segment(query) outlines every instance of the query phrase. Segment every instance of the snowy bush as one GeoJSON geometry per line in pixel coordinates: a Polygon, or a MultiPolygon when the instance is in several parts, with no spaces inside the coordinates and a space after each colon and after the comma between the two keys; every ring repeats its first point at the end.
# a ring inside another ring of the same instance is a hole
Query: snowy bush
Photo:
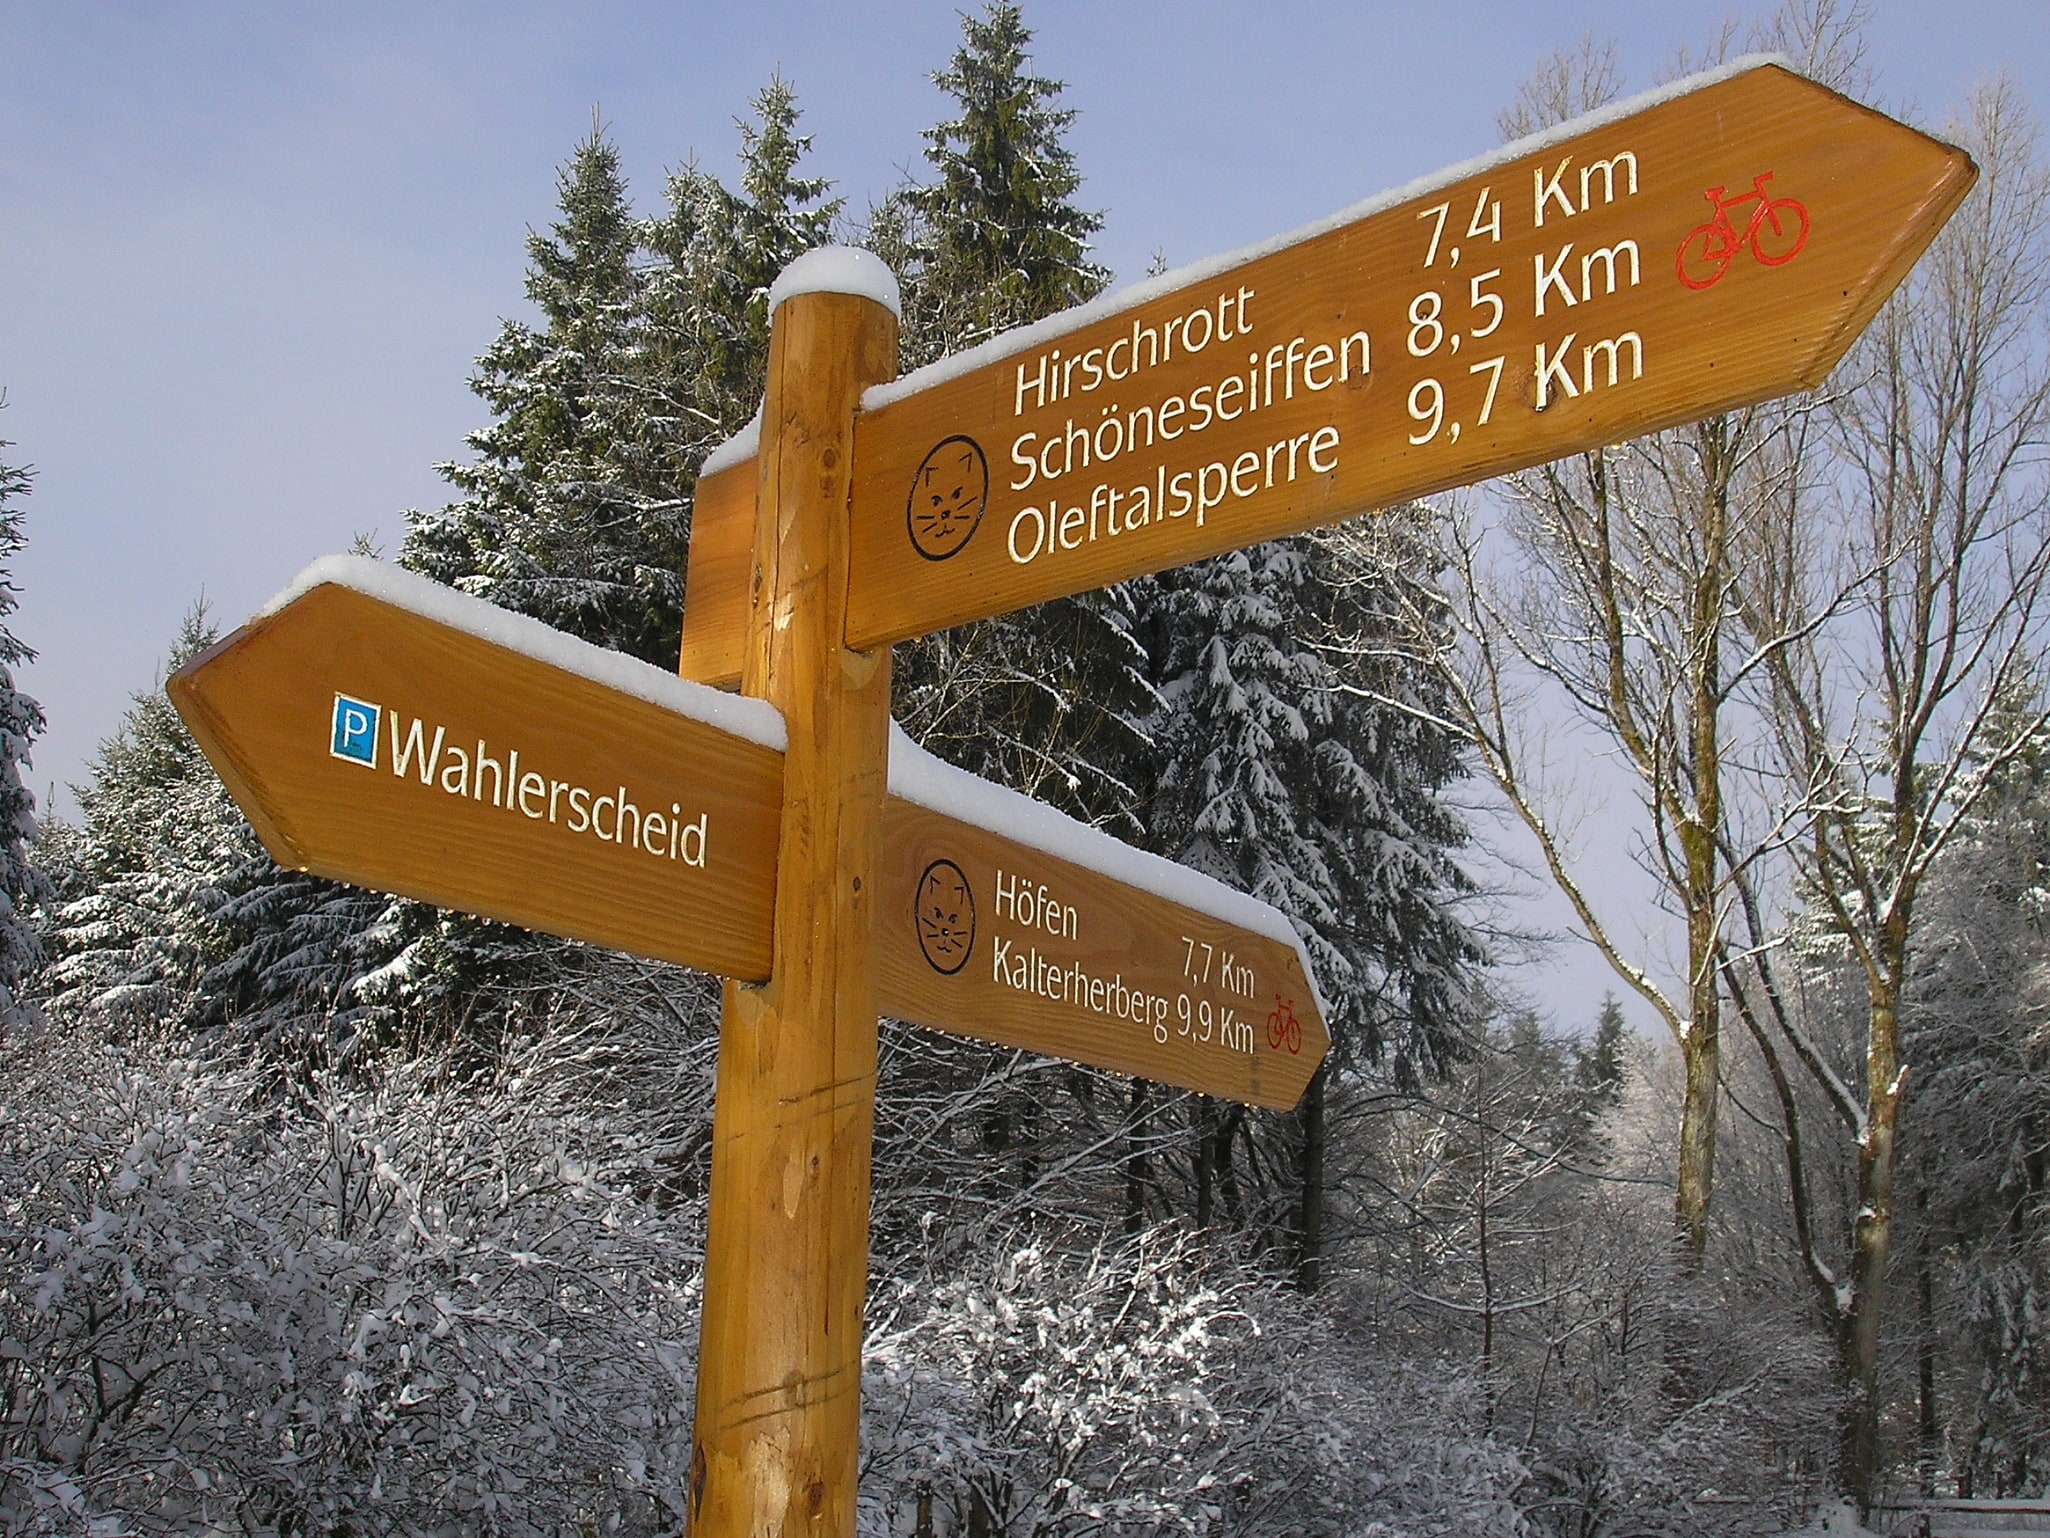
{"type": "Polygon", "coordinates": [[[1453,1372],[1419,1373],[1371,1363],[1340,1340],[1296,1298],[1242,1266],[1201,1257],[1201,1241],[1174,1227],[1080,1246],[1026,1237],[964,1262],[954,1273],[901,1276],[876,1290],[865,1378],[864,1531],[1039,1535],[1173,1533],[1404,1535],[1454,1531],[1478,1538],[1508,1538],[1528,1532],[1510,1497],[1525,1477],[1517,1457],[1471,1432],[1476,1393],[1453,1372]]]}
{"type": "Polygon", "coordinates": [[[123,1051],[52,1032],[0,1049],[8,1112],[0,1127],[0,1528],[105,1532],[109,1516],[148,1532],[234,1527],[314,1532],[459,1526],[474,1531],[647,1530],[675,1525],[688,1455],[691,1297],[700,1268],[698,1208],[663,1214],[633,1192],[649,1173],[644,1140],[600,1141],[563,1117],[534,1110],[517,1060],[493,1078],[438,1083],[431,1064],[413,1064],[368,1090],[321,1083],[288,1105],[256,1098],[257,1075],[123,1051]]]}

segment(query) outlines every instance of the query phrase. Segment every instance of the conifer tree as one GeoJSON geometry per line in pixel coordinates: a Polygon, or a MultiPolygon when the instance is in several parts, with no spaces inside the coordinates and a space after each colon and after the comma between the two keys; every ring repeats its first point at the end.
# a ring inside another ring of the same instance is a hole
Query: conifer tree
{"type": "Polygon", "coordinates": [[[1616,1099],[1623,1079],[1622,1053],[1625,1024],[1621,1005],[1613,992],[1606,992],[1598,1014],[1592,1042],[1586,1048],[1577,1048],[1575,1075],[1578,1084],[1592,1101],[1607,1102],[1616,1099]]]}
{"type": "Polygon", "coordinates": [[[878,248],[906,280],[905,366],[913,367],[1093,298],[1109,283],[1109,271],[1089,260],[1089,239],[1102,228],[1101,216],[1075,205],[1082,177],[1064,135],[1077,114],[1057,104],[1064,85],[1031,72],[1028,51],[1032,37],[1018,5],[998,1],[978,16],[963,14],[963,41],[948,68],[931,76],[959,111],[927,131],[925,158],[938,176],[931,184],[907,188],[878,212],[878,248]]]}
{"type": "MultiPolygon", "coordinates": [[[[59,840],[67,865],[54,918],[53,958],[43,977],[43,992],[53,1006],[127,1030],[181,1030],[192,1022],[203,972],[227,956],[230,942],[219,911],[252,861],[264,859],[253,834],[160,687],[136,694],[116,731],[98,746],[88,784],[72,787],[82,815],[78,827],[59,840]]],[[[175,670],[218,638],[202,607],[195,607],[183,619],[166,671],[175,670]]]]}
{"type": "MultiPolygon", "coordinates": [[[[44,959],[33,913],[48,896],[48,884],[28,855],[36,830],[34,798],[22,780],[22,770],[29,765],[32,743],[46,723],[39,703],[16,687],[12,670],[35,656],[4,621],[18,605],[18,591],[10,577],[13,559],[25,544],[19,500],[29,493],[32,472],[0,462],[0,1032],[34,1017],[22,998],[24,984],[44,959]]],[[[0,439],[0,452],[13,446],[0,439]]]]}
{"type": "Polygon", "coordinates": [[[1391,1054],[1399,1083],[1458,1057],[1476,1012],[1471,976],[1483,953],[1456,908],[1471,884],[1453,857],[1466,832],[1438,792],[1462,772],[1457,744],[1434,720],[1421,676],[1373,645],[1389,603],[1388,575],[1351,569],[1332,540],[1303,536],[1251,547],[1161,575],[1146,629],[1163,710],[1152,726],[1158,756],[1148,836],[1159,851],[1274,905],[1292,918],[1305,939],[1326,1005],[1333,1046],[1291,1121],[1272,1128],[1233,1107],[1219,1116],[1199,1104],[1194,1132],[1198,1221],[1208,1221],[1211,1190],[1232,1191],[1234,1143],[1278,1140],[1291,1152],[1254,1161],[1293,1164],[1292,1188],[1272,1192],[1281,1209],[1243,1219],[1270,1228],[1305,1292],[1319,1285],[1323,1245],[1326,1100],[1330,1079],[1391,1054]]]}
{"type": "MultiPolygon", "coordinates": [[[[934,81],[953,101],[955,113],[928,131],[925,156],[936,180],[903,190],[871,217],[871,242],[901,274],[905,303],[904,365],[911,367],[1088,300],[1107,285],[1109,272],[1088,259],[1088,240],[1102,220],[1073,202],[1082,178],[1064,136],[1076,113],[1058,105],[1063,85],[1032,72],[1028,51],[1032,36],[1016,4],[991,3],[980,16],[963,15],[963,44],[934,81]]],[[[1115,589],[1052,602],[1028,611],[925,638],[899,650],[896,713],[927,747],[972,772],[1003,782],[1129,837],[1138,836],[1145,718],[1153,709],[1130,591],[1115,589]]]]}
{"type": "Polygon", "coordinates": [[[681,468],[687,490],[705,451],[743,426],[761,400],[766,371],[769,322],[768,290],[779,273],[799,255],[832,240],[842,207],[828,179],[798,174],[812,138],[797,131],[801,116],[792,86],[776,76],[752,98],[754,120],[742,122],[741,190],[734,192],[692,163],[681,168],[668,181],[666,212],[647,226],[644,238],[657,259],[650,275],[649,304],[657,390],[684,450],[681,468]]]}
{"type": "MultiPolygon", "coordinates": [[[[411,513],[400,562],[438,580],[587,640],[672,668],[678,654],[688,519],[686,460],[700,441],[656,405],[647,280],[618,151],[596,124],[558,173],[558,216],[548,232],[529,236],[526,293],[539,315],[539,326],[509,319],[478,363],[471,385],[494,419],[467,438],[475,461],[439,467],[463,497],[434,513],[411,513]]],[[[389,962],[365,980],[374,998],[430,1035],[498,1028],[513,998],[538,974],[552,972],[566,949],[557,939],[409,903],[374,915],[346,907],[341,916],[374,924],[389,962]]],[[[289,893],[247,893],[239,912],[257,922],[270,898],[292,903],[289,893]]],[[[328,935],[343,951],[373,945],[369,933],[328,935]]]]}
{"type": "Polygon", "coordinates": [[[476,462],[440,467],[464,497],[435,513],[413,514],[400,560],[416,570],[583,638],[673,667],[680,631],[688,504],[679,481],[684,457],[674,422],[649,408],[645,278],[638,258],[639,234],[615,148],[596,126],[559,173],[559,217],[547,234],[530,235],[526,293],[540,314],[540,327],[509,320],[479,363],[471,384],[495,419],[468,437],[476,462]]]}
{"type": "Polygon", "coordinates": [[[1332,544],[1310,535],[1242,549],[1165,575],[1149,636],[1163,712],[1153,729],[1162,756],[1150,812],[1150,837],[1160,851],[1279,907],[1303,930],[1330,1008],[1335,1053],[1342,1062],[1367,1061],[1392,1048],[1402,1073],[1421,1073],[1457,1051],[1470,1011],[1469,970],[1481,951],[1453,908],[1470,884],[1453,857],[1466,831],[1438,793],[1462,772],[1456,741],[1431,724],[1421,681],[1394,661],[1335,654],[1327,648],[1342,635],[1354,652],[1375,627],[1375,585],[1339,568],[1332,544]]]}

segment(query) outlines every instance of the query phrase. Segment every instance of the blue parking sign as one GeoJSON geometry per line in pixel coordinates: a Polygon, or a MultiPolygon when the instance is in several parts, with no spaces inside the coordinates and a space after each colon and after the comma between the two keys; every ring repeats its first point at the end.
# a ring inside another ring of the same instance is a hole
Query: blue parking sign
{"type": "Polygon", "coordinates": [[[375,768],[380,706],[337,693],[335,697],[330,751],[333,756],[375,768]]]}

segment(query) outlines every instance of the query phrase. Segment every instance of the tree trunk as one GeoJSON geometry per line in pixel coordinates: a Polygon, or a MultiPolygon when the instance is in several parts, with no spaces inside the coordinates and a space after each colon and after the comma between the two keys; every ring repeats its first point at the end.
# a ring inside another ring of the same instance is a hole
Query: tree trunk
{"type": "Polygon", "coordinates": [[[1867,1072],[1868,1131],[1857,1160],[1859,1208],[1853,1228],[1850,1268],[1851,1299],[1838,1328],[1838,1355],[1846,1396],[1840,1432],[1839,1477],[1862,1515],[1871,1510],[1879,1467],[1879,1360],[1891,1226],[1898,1105],[1898,971],[1876,983],[1871,992],[1867,1072]]]}
{"type": "Polygon", "coordinates": [[[1484,1429],[1491,1434],[1494,1429],[1497,1388],[1495,1377],[1494,1344],[1494,1294],[1490,1236],[1489,1106],[1485,1096],[1485,1064],[1477,1073],[1476,1084],[1483,1092],[1476,1097],[1477,1164],[1475,1185],[1477,1261],[1481,1295],[1480,1315],[1482,1330],[1481,1355],[1484,1429]]]}
{"type": "Polygon", "coordinates": [[[1214,1170],[1226,1220],[1236,1225],[1244,1221],[1244,1204],[1232,1153],[1232,1144],[1245,1115],[1245,1107],[1233,1105],[1218,1121],[1211,1142],[1211,1163],[1214,1170]]]}
{"type": "Polygon", "coordinates": [[[1127,1234],[1135,1234],[1143,1227],[1146,1213],[1145,1189],[1150,1180],[1145,1144],[1148,1115],[1148,1088],[1145,1081],[1132,1080],[1124,1170],[1125,1202],[1124,1229],[1127,1234]]]}
{"type": "MultiPolygon", "coordinates": [[[[1717,924],[1713,886],[1713,857],[1708,858],[1701,879],[1709,894],[1703,907],[1691,906],[1688,920],[1690,963],[1696,970],[1690,986],[1690,1016],[1683,1048],[1685,1079],[1680,1131],[1674,1222],[1683,1275],[1697,1277],[1703,1264],[1712,1194],[1720,1068],[1720,991],[1713,959],[1717,924]]],[[[1690,879],[1696,861],[1689,849],[1690,879]]]]}
{"type": "Polygon", "coordinates": [[[1729,579],[1728,499],[1734,459],[1729,418],[1717,418],[1701,424],[1703,558],[1693,586],[1689,626],[1694,644],[1690,665],[1688,712],[1692,809],[1682,813],[1678,834],[1683,856],[1688,939],[1689,1016],[1683,1046],[1686,1083],[1682,1114],[1675,1215],[1684,1275],[1698,1276],[1703,1263],[1712,1193],[1719,1087],[1721,986],[1718,965],[1722,894],[1718,884],[1717,840],[1722,831],[1719,730],[1721,697],[1720,639],[1729,579]]]}
{"type": "Polygon", "coordinates": [[[1328,1060],[1313,1075],[1306,1090],[1299,1113],[1302,1136],[1296,1282],[1299,1291],[1310,1295],[1320,1287],[1325,1203],[1324,1176],[1326,1146],[1325,1089],[1328,1060]]]}
{"type": "Polygon", "coordinates": [[[1935,1496],[1935,1476],[1941,1441],[1941,1431],[1936,1397],[1935,1372],[1937,1346],[1929,1238],[1927,1227],[1927,1188],[1917,1190],[1918,1227],[1916,1253],[1918,1320],[1917,1336],[1918,1484],[1923,1497],[1935,1496]]]}

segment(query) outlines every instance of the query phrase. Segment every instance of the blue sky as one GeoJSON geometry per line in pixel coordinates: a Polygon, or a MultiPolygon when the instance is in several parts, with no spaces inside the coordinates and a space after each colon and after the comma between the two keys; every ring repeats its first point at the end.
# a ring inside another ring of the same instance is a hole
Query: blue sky
{"type": "MultiPolygon", "coordinates": [[[[225,623],[236,623],[307,562],[367,531],[394,549],[405,509],[445,499],[434,468],[483,418],[464,381],[503,316],[522,312],[523,236],[552,216],[555,168],[598,111],[621,149],[638,203],[655,208],[666,170],[688,159],[730,176],[747,97],[776,70],[795,85],[822,172],[858,211],[912,170],[942,100],[927,78],[957,45],[957,7],[943,2],[384,5],[0,3],[0,432],[37,471],[15,631],[42,655],[24,676],[52,720],[33,775],[38,794],[78,779],[134,690],[148,688],[181,615],[203,592],[225,623]]],[[[1277,233],[1497,143],[1494,115],[1542,57],[1589,34],[1616,40],[1631,89],[1653,85],[1680,46],[1699,47],[1742,9],[1586,0],[1515,4],[1126,3],[1026,0],[1040,70],[1067,83],[1086,202],[1108,215],[1098,254],[1124,278],[1140,275],[1156,249],[1175,265],[1277,233]]],[[[1873,1],[1867,33],[1879,104],[1934,127],[1974,83],[2008,70],[2039,113],[2050,105],[2050,30],[2041,0],[1873,1]]],[[[1562,1016],[1591,1014],[1602,976],[1588,969],[1559,984],[1562,1016]]]]}

